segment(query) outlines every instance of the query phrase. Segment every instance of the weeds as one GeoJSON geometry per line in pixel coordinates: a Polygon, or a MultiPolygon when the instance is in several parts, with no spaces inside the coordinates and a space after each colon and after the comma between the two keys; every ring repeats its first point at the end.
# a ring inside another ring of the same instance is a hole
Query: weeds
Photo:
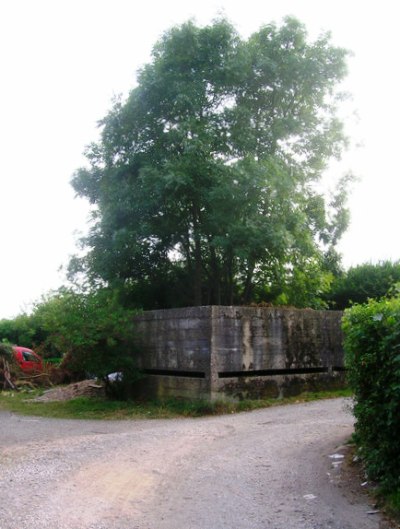
{"type": "Polygon", "coordinates": [[[252,400],[245,400],[237,402],[194,400],[175,398],[160,400],[136,401],[119,401],[97,398],[81,397],[66,401],[38,402],[33,401],[43,392],[37,390],[32,391],[10,392],[0,392],[0,410],[6,410],[22,414],[54,418],[83,419],[104,419],[108,420],[129,419],[152,419],[186,417],[196,417],[236,413],[285,404],[305,402],[327,398],[350,397],[352,393],[348,390],[337,390],[328,392],[306,393],[297,396],[280,399],[252,400]]]}
{"type": "Polygon", "coordinates": [[[400,522],[400,489],[398,489],[385,496],[384,500],[387,513],[393,518],[399,522],[400,522]]]}

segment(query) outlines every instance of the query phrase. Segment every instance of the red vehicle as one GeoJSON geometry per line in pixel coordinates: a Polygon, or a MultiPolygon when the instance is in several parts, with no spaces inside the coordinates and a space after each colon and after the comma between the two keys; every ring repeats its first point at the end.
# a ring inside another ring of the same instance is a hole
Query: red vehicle
{"type": "Polygon", "coordinates": [[[43,362],[42,358],[33,351],[25,347],[17,346],[13,346],[13,350],[14,356],[22,371],[27,374],[38,373],[43,372],[43,362]]]}

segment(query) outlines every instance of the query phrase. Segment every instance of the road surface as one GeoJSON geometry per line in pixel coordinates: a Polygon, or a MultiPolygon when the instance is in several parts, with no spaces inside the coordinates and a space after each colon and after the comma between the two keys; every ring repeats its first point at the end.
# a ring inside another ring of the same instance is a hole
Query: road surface
{"type": "Polygon", "coordinates": [[[346,441],[352,433],[353,423],[349,400],[333,399],[278,407],[245,413],[198,419],[120,421],[81,421],[29,418],[0,411],[0,529],[382,529],[387,525],[368,503],[367,495],[352,493],[343,482],[342,464],[346,441]]]}

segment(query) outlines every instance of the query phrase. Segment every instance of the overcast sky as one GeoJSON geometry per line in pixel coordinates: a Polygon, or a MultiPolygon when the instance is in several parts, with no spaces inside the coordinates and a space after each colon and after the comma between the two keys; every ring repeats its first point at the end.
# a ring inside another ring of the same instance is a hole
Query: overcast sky
{"type": "Polygon", "coordinates": [[[332,167],[331,174],[341,174],[351,169],[360,178],[350,199],[351,225],[340,246],[345,267],[365,262],[400,258],[398,231],[399,192],[398,145],[398,126],[400,122],[398,55],[398,20],[395,0],[383,0],[379,2],[295,0],[233,2],[228,0],[180,0],[135,2],[127,0],[4,0],[0,6],[0,64],[1,71],[0,98],[0,252],[0,319],[14,316],[30,307],[41,295],[63,283],[63,273],[58,270],[75,250],[75,239],[85,230],[88,208],[84,201],[75,198],[69,182],[74,171],[84,163],[83,152],[85,145],[98,138],[97,121],[107,113],[113,96],[120,93],[127,94],[134,85],[136,70],[149,61],[152,47],[165,30],[190,18],[202,25],[223,13],[245,37],[271,21],[280,22],[285,15],[294,15],[306,25],[312,39],[325,30],[331,31],[333,42],[352,51],[354,56],[349,60],[349,74],[344,87],[352,93],[354,99],[341,110],[353,144],[340,165],[332,167]]]}

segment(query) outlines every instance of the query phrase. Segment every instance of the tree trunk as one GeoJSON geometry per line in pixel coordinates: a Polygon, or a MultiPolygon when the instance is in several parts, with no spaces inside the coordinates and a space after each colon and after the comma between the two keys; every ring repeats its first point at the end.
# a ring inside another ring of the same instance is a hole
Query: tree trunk
{"type": "Polygon", "coordinates": [[[194,252],[194,306],[201,306],[202,302],[202,272],[203,274],[202,265],[201,240],[199,227],[200,225],[200,212],[198,206],[194,203],[192,207],[193,221],[194,252]]]}
{"type": "Polygon", "coordinates": [[[249,263],[249,264],[246,276],[245,287],[243,295],[243,303],[246,304],[250,303],[252,299],[253,291],[253,280],[252,282],[255,265],[253,262],[249,263]]]}
{"type": "Polygon", "coordinates": [[[194,281],[194,306],[201,306],[202,302],[202,263],[201,248],[200,237],[195,233],[195,258],[194,281]]]}
{"type": "Polygon", "coordinates": [[[211,295],[211,303],[217,305],[221,305],[221,285],[220,268],[214,247],[210,243],[210,271],[211,295]]]}
{"type": "Polygon", "coordinates": [[[228,249],[224,260],[224,279],[225,285],[223,293],[223,297],[224,303],[229,305],[233,305],[234,276],[233,267],[233,253],[231,249],[228,249]]]}

